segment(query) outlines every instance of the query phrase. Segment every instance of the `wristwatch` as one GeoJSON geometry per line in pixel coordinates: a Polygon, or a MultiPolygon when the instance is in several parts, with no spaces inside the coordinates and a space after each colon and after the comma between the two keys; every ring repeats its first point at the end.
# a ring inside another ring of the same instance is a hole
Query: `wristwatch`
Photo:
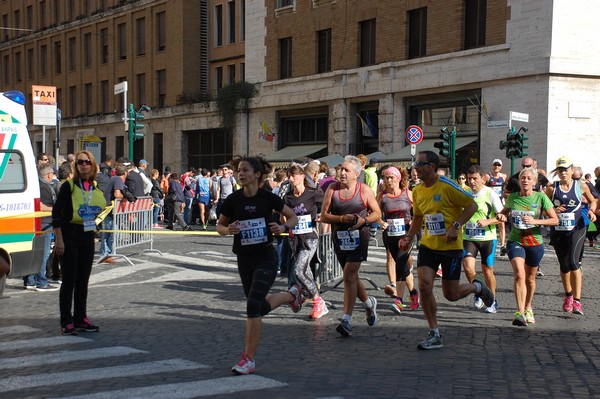
{"type": "Polygon", "coordinates": [[[458,222],[456,221],[452,223],[452,226],[457,230],[459,230],[461,228],[461,224],[458,222]]]}

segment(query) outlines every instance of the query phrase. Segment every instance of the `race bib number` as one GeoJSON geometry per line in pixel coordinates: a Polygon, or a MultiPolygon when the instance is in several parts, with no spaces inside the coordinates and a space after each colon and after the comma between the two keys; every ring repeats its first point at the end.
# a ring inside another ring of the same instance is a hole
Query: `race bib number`
{"type": "Polygon", "coordinates": [[[96,224],[95,219],[97,215],[101,212],[101,208],[97,206],[91,206],[81,205],[78,210],[78,213],[81,217],[83,221],[83,227],[86,232],[92,231],[96,231],[96,224]]]}
{"type": "Polygon", "coordinates": [[[293,234],[297,235],[309,233],[313,231],[312,226],[312,222],[311,215],[301,215],[303,216],[298,216],[298,223],[297,223],[292,230],[293,234]]]}
{"type": "Polygon", "coordinates": [[[517,210],[512,210],[511,213],[511,222],[514,227],[518,229],[524,230],[533,228],[535,225],[526,224],[524,223],[522,218],[525,216],[529,216],[533,217],[535,212],[531,211],[517,210]]]}
{"type": "Polygon", "coordinates": [[[503,187],[501,186],[492,186],[492,188],[500,198],[502,198],[503,192],[503,187]]]}
{"type": "Polygon", "coordinates": [[[558,214],[559,224],[554,228],[558,231],[570,231],[574,229],[575,225],[575,214],[571,212],[566,212],[568,213],[560,213],[558,214]]]}
{"type": "Polygon", "coordinates": [[[399,218],[397,219],[392,219],[388,220],[388,236],[402,236],[406,234],[406,227],[404,222],[404,218],[399,218]]]}
{"type": "Polygon", "coordinates": [[[359,230],[345,230],[341,231],[337,231],[337,237],[340,249],[340,250],[345,251],[349,251],[354,250],[359,247],[360,241],[360,234],[359,230]]]}
{"type": "Polygon", "coordinates": [[[240,240],[241,246],[258,244],[263,243],[268,241],[267,234],[267,228],[266,223],[264,218],[256,218],[258,219],[253,219],[238,221],[240,240]]]}
{"type": "Polygon", "coordinates": [[[428,214],[424,215],[425,222],[428,234],[436,236],[437,235],[445,235],[446,233],[445,222],[442,213],[437,213],[435,214],[428,214]]]}
{"type": "Polygon", "coordinates": [[[485,229],[484,227],[480,227],[474,222],[467,222],[465,225],[465,234],[467,238],[472,239],[481,240],[485,238],[485,229]]]}

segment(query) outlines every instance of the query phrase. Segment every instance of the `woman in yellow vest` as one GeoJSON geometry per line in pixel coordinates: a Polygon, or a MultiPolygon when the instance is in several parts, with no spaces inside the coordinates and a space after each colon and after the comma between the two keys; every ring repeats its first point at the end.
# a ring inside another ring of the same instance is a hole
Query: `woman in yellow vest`
{"type": "Polygon", "coordinates": [[[88,284],[92,266],[95,249],[94,233],[97,228],[95,221],[96,217],[106,206],[106,201],[102,192],[96,185],[97,163],[91,152],[83,150],[77,153],[72,167],[73,171],[73,177],[62,184],[55,204],[53,208],[52,215],[55,238],[55,252],[61,257],[62,265],[62,283],[60,291],[60,299],[61,331],[63,335],[77,335],[77,331],[97,332],[100,328],[90,321],[86,311],[88,284]]]}

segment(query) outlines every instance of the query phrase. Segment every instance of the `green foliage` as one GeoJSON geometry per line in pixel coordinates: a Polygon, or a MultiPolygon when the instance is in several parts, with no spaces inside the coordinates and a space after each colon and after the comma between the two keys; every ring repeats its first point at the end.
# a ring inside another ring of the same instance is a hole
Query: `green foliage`
{"type": "Polygon", "coordinates": [[[246,109],[249,107],[249,101],[258,94],[259,90],[255,84],[242,81],[229,84],[219,89],[216,101],[217,111],[221,119],[221,127],[228,130],[234,127],[235,115],[239,105],[246,109]]]}

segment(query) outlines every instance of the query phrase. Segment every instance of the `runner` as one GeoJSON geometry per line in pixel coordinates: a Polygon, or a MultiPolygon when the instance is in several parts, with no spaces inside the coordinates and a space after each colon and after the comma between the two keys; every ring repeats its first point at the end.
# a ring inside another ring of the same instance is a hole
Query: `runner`
{"type": "MultiPolygon", "coordinates": [[[[492,172],[488,174],[486,185],[492,188],[502,201],[502,204],[504,204],[504,186],[507,179],[507,175],[502,172],[502,168],[503,164],[500,159],[494,159],[492,163],[492,172]]],[[[500,242],[500,255],[505,257],[506,253],[506,227],[504,223],[500,223],[497,227],[498,227],[500,242]]]]}
{"type": "MultiPolygon", "coordinates": [[[[481,254],[482,271],[487,285],[494,295],[494,301],[492,305],[486,308],[485,313],[497,313],[498,303],[496,299],[496,279],[494,273],[494,263],[496,247],[496,225],[503,223],[496,219],[496,214],[502,211],[503,206],[499,196],[493,189],[484,185],[485,172],[478,166],[471,166],[467,172],[469,188],[467,191],[473,196],[478,207],[476,212],[466,224],[463,233],[463,243],[464,253],[463,268],[468,281],[472,282],[476,274],[475,269],[477,254],[481,254]]],[[[484,305],[482,299],[476,295],[473,305],[480,310],[484,305]]]]}
{"type": "Polygon", "coordinates": [[[381,219],[381,213],[373,192],[367,185],[357,181],[362,169],[362,162],[355,156],[346,156],[341,166],[339,182],[331,184],[325,194],[321,216],[321,222],[332,224],[332,234],[335,252],[338,260],[343,269],[344,289],[344,314],[341,322],[335,330],[343,336],[352,336],[352,314],[357,296],[363,303],[366,310],[367,325],[374,326],[378,320],[376,310],[377,302],[374,297],[368,296],[365,288],[359,277],[360,263],[367,260],[368,247],[370,234],[369,225],[381,219]]]}
{"type": "Polygon", "coordinates": [[[582,210],[582,198],[586,198],[588,205],[587,216],[593,223],[596,219],[595,211],[597,204],[587,185],[573,179],[573,163],[569,158],[562,156],[556,162],[556,169],[551,173],[558,175],[560,180],[546,187],[546,193],[554,205],[558,214],[559,224],[553,228],[551,232],[552,241],[560,266],[560,274],[565,294],[563,301],[563,311],[583,315],[581,300],[582,290],[582,272],[580,266],[580,257],[585,241],[587,231],[582,210]]]}
{"type": "Polygon", "coordinates": [[[323,201],[323,194],[321,190],[310,188],[303,168],[298,164],[293,164],[287,171],[288,178],[293,187],[293,191],[284,196],[284,203],[291,208],[298,218],[298,224],[292,229],[289,240],[294,260],[290,274],[296,277],[312,296],[313,302],[313,311],[310,316],[315,320],[330,312],[320,296],[311,268],[311,262],[318,248],[319,240],[316,225],[318,210],[323,201]]]}
{"type": "Polygon", "coordinates": [[[517,308],[512,324],[516,326],[526,326],[531,323],[535,323],[534,313],[532,305],[536,286],[536,277],[538,266],[544,254],[544,246],[539,225],[554,226],[558,224],[558,218],[551,202],[545,194],[533,190],[538,177],[537,172],[529,167],[522,170],[519,175],[520,191],[512,193],[508,196],[504,209],[497,216],[498,220],[505,222],[510,219],[512,228],[508,238],[507,247],[508,255],[514,272],[514,289],[517,308]],[[546,216],[546,219],[541,219],[542,215],[546,216]]]}
{"type": "Polygon", "coordinates": [[[388,270],[388,275],[392,283],[384,287],[385,293],[396,299],[391,305],[391,310],[398,314],[407,306],[403,304],[404,287],[408,287],[410,296],[410,309],[415,310],[419,308],[418,292],[414,286],[412,271],[413,262],[410,249],[414,246],[414,239],[406,250],[400,250],[399,245],[400,237],[406,234],[407,229],[410,228],[412,201],[412,192],[408,189],[409,183],[409,176],[407,170],[403,168],[399,169],[393,166],[387,166],[382,169],[384,179],[383,190],[379,195],[378,202],[383,214],[383,219],[379,222],[383,229],[383,241],[387,250],[388,264],[395,270],[388,270]]]}
{"type": "Polygon", "coordinates": [[[276,253],[273,243],[273,234],[281,234],[297,224],[297,218],[293,211],[277,196],[259,188],[272,166],[263,159],[254,156],[233,160],[243,189],[231,193],[223,202],[221,212],[217,225],[217,230],[220,235],[234,234],[233,251],[237,256],[238,269],[247,301],[247,308],[245,350],[240,361],[231,370],[237,374],[249,374],[255,372],[255,355],[260,339],[262,327],[262,317],[281,305],[289,304],[295,312],[299,311],[302,305],[301,287],[295,285],[287,292],[268,294],[277,274],[276,253]],[[280,212],[287,220],[285,224],[267,223],[273,211],[280,212]]]}
{"type": "Polygon", "coordinates": [[[417,265],[418,270],[420,301],[430,329],[427,338],[418,344],[417,349],[437,349],[443,347],[437,319],[437,305],[432,290],[437,269],[441,265],[443,270],[442,289],[445,298],[451,301],[456,301],[472,293],[480,295],[486,305],[491,307],[494,299],[493,294],[486,285],[483,276],[477,274],[473,283],[459,284],[463,250],[462,236],[460,232],[461,226],[470,219],[477,209],[477,205],[471,196],[461,189],[449,178],[437,176],[439,157],[433,151],[423,151],[418,153],[415,164],[418,176],[423,182],[413,189],[413,211],[414,217],[408,234],[400,239],[400,246],[406,249],[425,221],[425,229],[419,250],[417,265]]]}

